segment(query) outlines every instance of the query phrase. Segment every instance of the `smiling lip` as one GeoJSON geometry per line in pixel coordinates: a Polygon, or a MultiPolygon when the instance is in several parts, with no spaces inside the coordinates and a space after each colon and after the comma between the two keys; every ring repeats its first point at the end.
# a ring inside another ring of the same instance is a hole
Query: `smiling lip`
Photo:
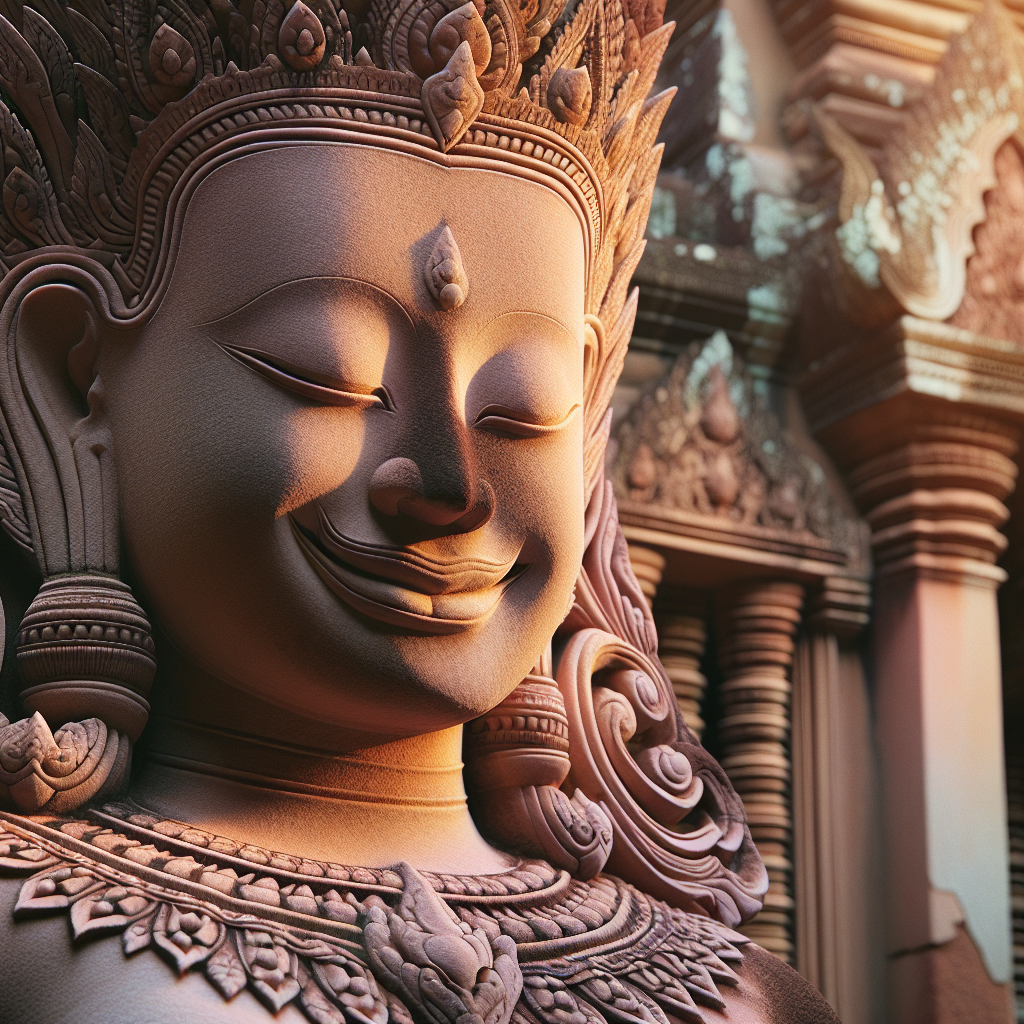
{"type": "Polygon", "coordinates": [[[360,613],[394,626],[439,635],[461,633],[488,620],[504,593],[519,576],[514,557],[506,562],[493,562],[477,559],[463,559],[444,562],[404,549],[386,548],[358,543],[338,533],[320,509],[320,531],[317,537],[288,517],[301,550],[319,576],[336,595],[360,613]]]}

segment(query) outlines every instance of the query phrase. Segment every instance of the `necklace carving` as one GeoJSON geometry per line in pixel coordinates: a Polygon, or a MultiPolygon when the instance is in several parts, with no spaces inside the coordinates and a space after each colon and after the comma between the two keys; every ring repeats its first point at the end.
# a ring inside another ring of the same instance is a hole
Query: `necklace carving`
{"type": "Polygon", "coordinates": [[[0,816],[0,873],[26,877],[13,911],[16,919],[67,912],[75,941],[120,935],[126,957],[153,951],[180,973],[199,970],[227,1001],[248,987],[273,1014],[293,1001],[314,1024],[509,1024],[603,1024],[622,1021],[668,1024],[668,1018],[700,1024],[703,1008],[725,1008],[719,986],[738,986],[744,937],[707,918],[673,908],[608,875],[583,883],[539,860],[522,860],[505,873],[479,876],[438,875],[401,864],[390,870],[353,867],[278,854],[157,817],[132,804],[117,802],[72,818],[0,816]]]}

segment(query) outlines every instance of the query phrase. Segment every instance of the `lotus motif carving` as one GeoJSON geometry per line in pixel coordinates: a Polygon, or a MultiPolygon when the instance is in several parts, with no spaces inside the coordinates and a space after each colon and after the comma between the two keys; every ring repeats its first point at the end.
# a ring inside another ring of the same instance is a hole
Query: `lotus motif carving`
{"type": "Polygon", "coordinates": [[[374,973],[379,982],[403,1000],[418,1020],[432,1024],[508,1024],[522,988],[522,976],[517,960],[514,940],[503,934],[490,938],[481,928],[473,928],[458,919],[421,876],[405,862],[396,868],[405,883],[400,904],[388,914],[379,904],[367,906],[364,939],[374,973]]]}

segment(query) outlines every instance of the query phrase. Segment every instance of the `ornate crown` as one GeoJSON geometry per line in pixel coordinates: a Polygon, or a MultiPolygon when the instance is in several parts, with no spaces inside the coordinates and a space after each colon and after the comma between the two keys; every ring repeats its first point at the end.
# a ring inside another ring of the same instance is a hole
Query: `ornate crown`
{"type": "Polygon", "coordinates": [[[590,248],[589,312],[599,313],[610,289],[619,313],[638,252],[661,150],[652,145],[671,94],[647,99],[672,26],[661,27],[664,0],[375,0],[169,0],[36,0],[0,0],[0,62],[3,199],[0,215],[0,250],[8,267],[26,251],[61,245],[115,253],[114,272],[129,305],[140,303],[161,261],[162,225],[172,190],[189,163],[230,139],[284,126],[308,132],[330,126],[358,139],[422,154],[449,154],[451,162],[499,161],[502,170],[546,181],[576,203],[590,248]]]}

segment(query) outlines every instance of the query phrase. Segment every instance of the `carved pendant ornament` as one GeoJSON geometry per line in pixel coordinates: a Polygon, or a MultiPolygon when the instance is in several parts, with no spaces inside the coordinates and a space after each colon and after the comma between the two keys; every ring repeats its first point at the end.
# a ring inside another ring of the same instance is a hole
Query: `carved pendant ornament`
{"type": "Polygon", "coordinates": [[[519,1022],[600,1024],[626,1019],[668,1024],[668,1018],[700,1024],[703,1007],[724,1009],[721,987],[738,985],[746,938],[706,918],[676,910],[609,876],[582,883],[542,862],[526,861],[504,875],[457,877],[418,872],[408,865],[372,870],[301,860],[237,843],[116,803],[78,818],[0,818],[0,873],[25,877],[14,913],[17,919],[66,912],[76,942],[119,935],[126,956],[156,952],[177,972],[200,971],[227,1001],[247,986],[273,1014],[292,1001],[315,1023],[507,1024],[514,1016],[519,1022]]]}

